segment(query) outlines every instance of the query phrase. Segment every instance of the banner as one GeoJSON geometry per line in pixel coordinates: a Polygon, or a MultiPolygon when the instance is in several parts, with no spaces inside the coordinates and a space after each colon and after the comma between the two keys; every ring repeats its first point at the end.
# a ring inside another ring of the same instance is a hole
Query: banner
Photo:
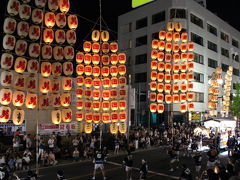
{"type": "Polygon", "coordinates": [[[12,123],[12,120],[10,120],[6,123],[0,123],[0,129],[2,129],[5,133],[7,135],[11,135],[15,133],[17,129],[21,132],[19,133],[22,134],[27,131],[26,130],[25,122],[24,122],[20,125],[18,126],[12,123]]]}
{"type": "Polygon", "coordinates": [[[152,1],[155,1],[153,0],[132,0],[132,8],[135,8],[144,4],[148,3],[152,1]]]}

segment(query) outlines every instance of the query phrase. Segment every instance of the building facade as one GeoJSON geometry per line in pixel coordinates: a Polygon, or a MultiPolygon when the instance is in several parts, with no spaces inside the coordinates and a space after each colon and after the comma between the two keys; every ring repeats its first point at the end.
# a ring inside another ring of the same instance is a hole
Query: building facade
{"type": "MultiPolygon", "coordinates": [[[[119,16],[118,23],[118,38],[121,51],[126,51],[128,59],[128,71],[132,76],[132,86],[136,89],[135,108],[132,112],[131,119],[133,124],[141,124],[146,125],[149,118],[152,125],[163,123],[167,116],[167,112],[169,108],[165,108],[166,113],[158,115],[150,114],[149,111],[149,100],[148,100],[150,76],[151,71],[150,67],[151,57],[151,40],[158,37],[158,31],[166,29],[166,22],[171,21],[181,22],[183,25],[183,31],[187,31],[189,35],[189,40],[195,43],[194,74],[194,98],[195,110],[192,116],[192,120],[201,121],[207,112],[208,94],[208,82],[217,65],[221,67],[223,71],[223,78],[230,65],[234,67],[233,74],[232,93],[234,90],[234,83],[239,82],[239,52],[240,32],[238,31],[207,9],[205,0],[157,0],[119,16]]],[[[173,119],[176,123],[183,122],[188,119],[187,115],[181,114],[178,110],[180,105],[173,105],[174,114],[173,119]]],[[[222,95],[223,90],[221,86],[220,90],[218,111],[220,111],[221,107],[222,95]]]]}

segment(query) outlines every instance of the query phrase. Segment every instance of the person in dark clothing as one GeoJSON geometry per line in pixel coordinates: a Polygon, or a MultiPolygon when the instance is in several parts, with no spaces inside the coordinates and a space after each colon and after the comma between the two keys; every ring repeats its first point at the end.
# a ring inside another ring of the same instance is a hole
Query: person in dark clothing
{"type": "Polygon", "coordinates": [[[65,179],[63,170],[58,170],[57,173],[57,180],[66,180],[66,177],[65,179]]]}
{"type": "Polygon", "coordinates": [[[183,170],[180,177],[180,180],[192,180],[192,175],[191,170],[187,167],[185,166],[187,165],[183,165],[183,170]]]}
{"type": "MultiPolygon", "coordinates": [[[[176,148],[174,145],[168,152],[169,155],[171,159],[170,163],[171,169],[168,171],[172,171],[170,172],[174,171],[174,165],[176,161],[178,163],[179,162],[177,158],[176,148]]],[[[178,164],[177,167],[175,168],[178,168],[178,164]]]]}
{"type": "Polygon", "coordinates": [[[94,180],[95,179],[96,171],[97,169],[101,169],[101,170],[104,180],[106,179],[104,168],[104,164],[106,160],[105,161],[105,157],[103,153],[99,150],[98,149],[94,155],[93,164],[94,162],[94,170],[92,179],[94,180]]]}
{"type": "Polygon", "coordinates": [[[4,164],[0,164],[0,180],[7,180],[9,178],[9,174],[7,168],[4,164]]]}
{"type": "Polygon", "coordinates": [[[146,178],[148,171],[148,166],[145,160],[143,158],[142,160],[142,164],[140,168],[140,175],[139,179],[141,180],[146,179],[146,178]]]}
{"type": "Polygon", "coordinates": [[[217,161],[218,155],[219,153],[217,149],[215,148],[217,147],[211,147],[211,148],[207,153],[208,158],[207,167],[210,168],[214,167],[217,161]]]}
{"type": "Polygon", "coordinates": [[[193,157],[195,164],[196,175],[198,178],[200,174],[199,174],[201,169],[202,161],[202,157],[201,153],[197,151],[193,157]]]}
{"type": "Polygon", "coordinates": [[[129,152],[128,151],[128,155],[124,158],[123,163],[123,164],[125,167],[126,174],[126,178],[127,180],[131,180],[132,178],[132,174],[133,160],[132,154],[129,152]]]}
{"type": "Polygon", "coordinates": [[[37,174],[30,170],[27,172],[27,177],[23,179],[26,180],[37,180],[37,174]]]}

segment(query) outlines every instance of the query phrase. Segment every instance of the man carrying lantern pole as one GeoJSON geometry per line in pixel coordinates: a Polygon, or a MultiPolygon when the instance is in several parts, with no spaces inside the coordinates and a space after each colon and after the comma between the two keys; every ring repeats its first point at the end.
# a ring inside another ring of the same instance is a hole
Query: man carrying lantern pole
{"type": "Polygon", "coordinates": [[[101,170],[103,177],[104,180],[106,179],[104,168],[104,164],[106,160],[104,154],[99,150],[97,150],[94,156],[93,162],[94,164],[94,168],[93,175],[92,179],[95,180],[96,170],[101,169],[101,170]]]}

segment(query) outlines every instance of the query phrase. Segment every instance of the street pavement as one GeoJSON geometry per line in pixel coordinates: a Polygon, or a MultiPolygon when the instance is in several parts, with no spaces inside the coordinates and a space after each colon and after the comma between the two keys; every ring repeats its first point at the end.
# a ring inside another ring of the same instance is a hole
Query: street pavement
{"type": "MultiPolygon", "coordinates": [[[[182,171],[181,167],[173,172],[169,172],[170,166],[170,159],[166,152],[166,150],[162,148],[155,148],[153,149],[143,150],[133,153],[134,162],[133,179],[139,179],[139,168],[141,163],[141,159],[144,158],[147,162],[149,166],[149,173],[147,179],[152,180],[167,180],[178,179],[182,171]]],[[[56,172],[60,169],[64,170],[65,175],[68,180],[90,180],[92,177],[93,167],[93,163],[90,161],[86,161],[82,162],[61,164],[55,166],[45,167],[40,168],[40,173],[39,180],[56,180],[56,172]]],[[[122,166],[122,161],[125,156],[124,154],[108,158],[108,162],[105,166],[106,175],[108,180],[125,180],[125,172],[122,166]]],[[[180,165],[185,164],[191,169],[194,175],[194,163],[192,157],[180,157],[180,165]]],[[[96,179],[103,179],[100,170],[99,170],[96,176],[96,179]]],[[[203,168],[205,168],[207,159],[204,154],[203,163],[203,168]]],[[[226,161],[225,155],[221,155],[221,161],[226,161]]],[[[27,172],[19,174],[21,178],[21,176],[27,172]]]]}

